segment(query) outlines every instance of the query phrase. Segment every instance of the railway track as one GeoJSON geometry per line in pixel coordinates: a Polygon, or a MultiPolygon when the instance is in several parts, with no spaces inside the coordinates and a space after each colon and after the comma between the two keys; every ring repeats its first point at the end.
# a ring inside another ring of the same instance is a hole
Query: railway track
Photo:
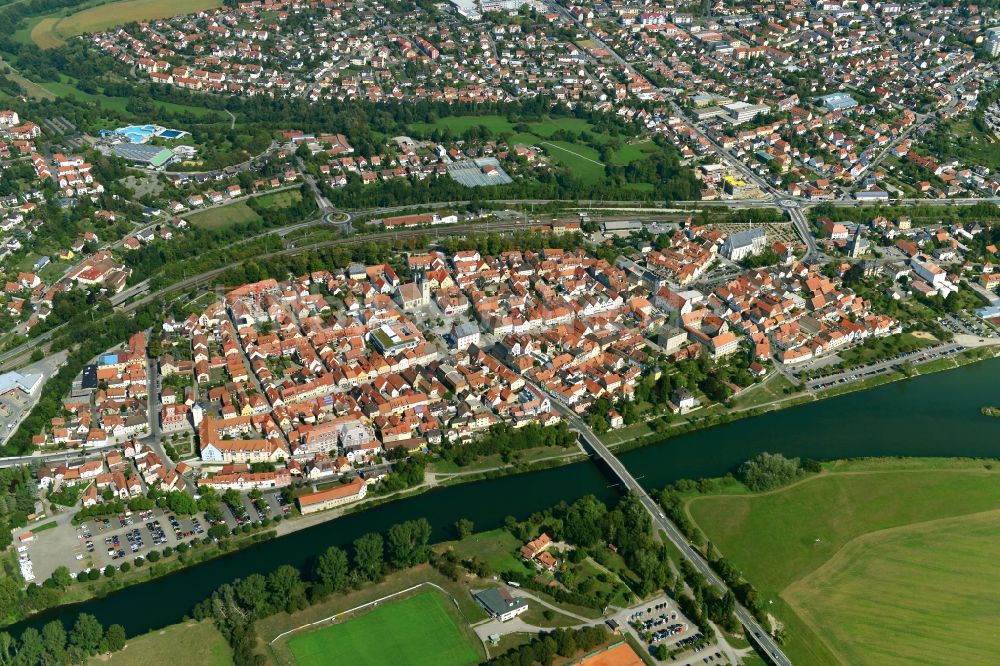
{"type": "MultiPolygon", "coordinates": [[[[153,292],[144,292],[135,288],[142,285],[148,289],[148,279],[132,287],[133,292],[124,299],[112,298],[116,311],[131,313],[149,303],[160,299],[170,292],[197,286],[210,282],[230,269],[250,261],[292,256],[331,247],[357,245],[363,243],[419,237],[440,238],[460,236],[485,232],[502,234],[530,228],[520,223],[498,223],[486,226],[479,224],[468,224],[428,229],[412,229],[363,235],[327,240],[250,257],[235,263],[190,277],[153,292]],[[137,295],[142,297],[133,300],[137,295]]],[[[47,343],[65,328],[63,324],[19,346],[0,355],[0,370],[6,370],[22,365],[37,348],[47,352],[47,343]]]]}

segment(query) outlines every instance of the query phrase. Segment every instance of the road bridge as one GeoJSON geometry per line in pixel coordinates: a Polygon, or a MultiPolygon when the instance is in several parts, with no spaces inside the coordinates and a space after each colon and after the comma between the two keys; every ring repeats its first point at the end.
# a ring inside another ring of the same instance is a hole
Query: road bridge
{"type": "MultiPolygon", "coordinates": [[[[725,582],[718,577],[701,554],[691,546],[678,529],[665,515],[659,505],[655,502],[621,462],[596,435],[579,416],[554,397],[550,396],[553,404],[572,428],[578,432],[585,449],[594,458],[598,460],[606,473],[625,490],[634,493],[651,516],[655,528],[662,531],[669,540],[703,577],[712,586],[722,591],[729,589],[725,582]]],[[[738,603],[735,610],[736,617],[745,629],[748,639],[756,643],[767,658],[777,666],[791,666],[791,662],[777,643],[745,607],[738,603]]]]}

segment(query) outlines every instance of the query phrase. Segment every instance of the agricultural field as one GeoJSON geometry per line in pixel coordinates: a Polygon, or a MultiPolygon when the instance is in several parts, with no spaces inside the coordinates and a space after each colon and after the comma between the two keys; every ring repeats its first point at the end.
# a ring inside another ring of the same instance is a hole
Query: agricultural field
{"type": "Polygon", "coordinates": [[[231,649],[223,636],[208,619],[201,622],[190,622],[174,625],[134,638],[129,639],[124,649],[113,654],[94,657],[89,660],[89,666],[104,664],[111,666],[143,666],[161,661],[166,654],[178,654],[178,646],[183,645],[183,661],[186,666],[227,666],[233,663],[231,649]]]}
{"type": "Polygon", "coordinates": [[[935,521],[876,532],[855,539],[816,571],[790,586],[783,595],[804,621],[823,636],[841,662],[849,664],[932,663],[990,663],[1000,651],[1000,635],[995,631],[996,599],[1000,589],[1000,510],[965,517],[935,521]]]}
{"type": "Polygon", "coordinates": [[[357,617],[307,633],[294,636],[287,642],[298,666],[318,666],[330,663],[330,655],[337,655],[338,662],[348,664],[406,664],[416,666],[462,666],[480,662],[480,653],[462,631],[446,597],[436,591],[425,591],[400,601],[392,602],[357,617]]]}
{"type": "Polygon", "coordinates": [[[176,0],[172,3],[161,0],[122,0],[89,7],[65,16],[47,16],[35,23],[30,32],[31,41],[41,48],[52,48],[64,44],[66,40],[74,36],[87,33],[103,31],[115,26],[131,22],[145,21],[190,13],[221,6],[222,2],[215,0],[176,0]]]}
{"type": "Polygon", "coordinates": [[[243,201],[238,202],[190,214],[186,218],[190,224],[209,229],[220,228],[228,226],[258,220],[259,216],[243,201]]]}
{"type": "Polygon", "coordinates": [[[716,547],[754,584],[788,634],[787,653],[793,662],[815,664],[854,663],[942,663],[931,655],[953,654],[958,662],[977,663],[983,660],[967,655],[996,653],[996,635],[983,625],[994,617],[981,610],[996,595],[989,581],[995,578],[1000,530],[1000,471],[980,461],[879,461],[830,464],[824,473],[768,493],[701,496],[688,500],[687,511],[716,547]],[[958,655],[958,643],[968,652],[958,655]],[[956,542],[959,532],[968,535],[956,542]]]}

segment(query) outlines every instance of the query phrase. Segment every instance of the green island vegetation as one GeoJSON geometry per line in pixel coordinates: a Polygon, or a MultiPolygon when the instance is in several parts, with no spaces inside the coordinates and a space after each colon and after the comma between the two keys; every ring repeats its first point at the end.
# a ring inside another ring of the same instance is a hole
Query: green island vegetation
{"type": "Polygon", "coordinates": [[[980,411],[982,415],[998,418],[1000,418],[1000,407],[992,406],[983,406],[980,411]]]}
{"type": "Polygon", "coordinates": [[[996,550],[998,497],[995,462],[964,459],[865,459],[816,464],[765,454],[742,466],[734,477],[677,482],[664,491],[661,503],[691,539],[709,552],[715,570],[737,572],[756,588],[748,608],[774,619],[777,635],[792,662],[809,664],[916,662],[984,662],[1000,648],[995,633],[989,630],[988,608],[998,591],[996,550]]]}

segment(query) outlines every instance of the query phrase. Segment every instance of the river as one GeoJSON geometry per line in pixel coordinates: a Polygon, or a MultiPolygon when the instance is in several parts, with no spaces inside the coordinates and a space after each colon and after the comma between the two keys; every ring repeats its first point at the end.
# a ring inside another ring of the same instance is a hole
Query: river
{"type": "MultiPolygon", "coordinates": [[[[720,476],[763,450],[819,460],[865,456],[947,456],[1000,457],[1000,421],[980,414],[982,405],[1000,404],[1000,358],[702,430],[622,454],[621,460],[647,488],[659,488],[678,479],[720,476]]],[[[130,636],[175,623],[220,584],[254,573],[266,573],[285,563],[301,567],[330,545],[345,546],[364,532],[384,532],[391,524],[423,516],[433,524],[433,540],[449,539],[454,522],[462,517],[473,520],[478,530],[497,527],[508,514],[520,518],[564,500],[572,501],[589,493],[608,500],[616,493],[595,465],[588,461],[542,471],[446,487],[356,513],[267,541],[153,581],[124,589],[100,599],[52,609],[6,630],[16,635],[26,626],[38,627],[56,617],[69,626],[80,611],[94,614],[103,625],[122,624],[130,636]]]]}

